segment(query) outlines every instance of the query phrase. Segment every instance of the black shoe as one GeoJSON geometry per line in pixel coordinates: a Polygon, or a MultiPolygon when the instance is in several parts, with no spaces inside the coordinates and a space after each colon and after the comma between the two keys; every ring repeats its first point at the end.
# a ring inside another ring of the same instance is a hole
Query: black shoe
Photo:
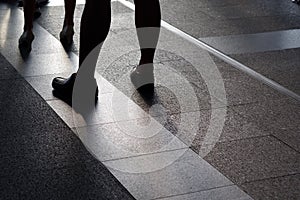
{"type": "MultiPolygon", "coordinates": [[[[61,93],[59,94],[69,98],[72,98],[73,90],[73,89],[75,82],[77,74],[75,73],[74,73],[68,78],[58,77],[54,78],[52,82],[52,86],[55,91],[61,93]]],[[[95,97],[95,101],[97,101],[98,97],[98,88],[97,83],[95,79],[93,79],[93,80],[90,84],[94,85],[96,88],[95,97]]],[[[89,86],[89,83],[88,84],[89,86]]]]}
{"type": "MultiPolygon", "coordinates": [[[[139,92],[146,93],[150,92],[153,93],[154,89],[154,79],[153,66],[145,66],[141,67],[139,66],[133,70],[130,75],[131,81],[135,87],[139,92]]],[[[151,65],[153,65],[152,63],[151,65]]]]}
{"type": "Polygon", "coordinates": [[[73,91],[73,87],[75,82],[76,76],[78,74],[74,73],[68,78],[58,77],[57,77],[53,79],[52,84],[53,89],[61,93],[66,95],[67,96],[71,96],[73,91]]]}

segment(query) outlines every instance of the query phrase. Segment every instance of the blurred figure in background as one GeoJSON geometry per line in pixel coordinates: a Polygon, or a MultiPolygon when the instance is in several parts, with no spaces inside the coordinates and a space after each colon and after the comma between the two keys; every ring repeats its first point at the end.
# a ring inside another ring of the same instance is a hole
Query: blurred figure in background
{"type": "Polygon", "coordinates": [[[300,0],[292,0],[293,3],[300,4],[300,0]]]}
{"type": "MultiPolygon", "coordinates": [[[[39,8],[41,5],[45,5],[49,1],[47,0],[23,0],[22,3],[20,1],[20,5],[24,7],[24,25],[23,32],[19,39],[19,48],[22,54],[26,56],[30,53],[33,40],[34,40],[34,35],[32,30],[33,28],[33,20],[41,15],[39,8]]],[[[62,30],[60,33],[60,39],[64,47],[70,46],[72,44],[74,32],[74,22],[73,17],[74,19],[74,13],[76,4],[76,0],[65,0],[65,14],[63,26],[62,30]]]]}

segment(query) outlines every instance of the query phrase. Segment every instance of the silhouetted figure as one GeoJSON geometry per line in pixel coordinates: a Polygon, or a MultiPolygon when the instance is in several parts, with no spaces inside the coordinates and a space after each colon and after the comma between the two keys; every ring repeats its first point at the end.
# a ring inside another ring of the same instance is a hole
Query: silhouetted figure
{"type": "MultiPolygon", "coordinates": [[[[24,14],[24,25],[23,32],[20,38],[19,39],[19,48],[21,52],[22,56],[27,56],[30,52],[32,48],[32,43],[34,39],[34,35],[32,30],[33,28],[33,22],[37,4],[36,0],[23,0],[24,14]]],[[[72,43],[73,39],[74,32],[73,28],[74,24],[73,19],[76,2],[76,0],[65,0],[65,16],[63,28],[61,32],[60,33],[60,39],[63,45],[66,46],[70,45],[72,43]]]]}
{"type": "Polygon", "coordinates": [[[292,0],[293,3],[300,4],[300,0],[292,0]]]}
{"type": "MultiPolygon", "coordinates": [[[[79,69],[77,73],[72,74],[69,78],[57,77],[53,79],[52,85],[55,90],[65,96],[69,96],[71,99],[75,80],[79,78],[82,80],[78,85],[82,85],[83,93],[88,90],[97,97],[98,91],[97,83],[94,77],[95,70],[98,57],[101,47],[109,32],[111,20],[111,4],[110,0],[86,0],[85,7],[82,15],[80,31],[79,69]]],[[[155,52],[159,36],[161,19],[161,16],[159,0],[135,0],[135,23],[139,42],[141,49],[141,57],[138,65],[131,74],[131,79],[136,88],[141,88],[154,89],[153,61],[155,52]]],[[[85,98],[87,94],[85,95],[81,95],[81,98],[85,98]]]]}

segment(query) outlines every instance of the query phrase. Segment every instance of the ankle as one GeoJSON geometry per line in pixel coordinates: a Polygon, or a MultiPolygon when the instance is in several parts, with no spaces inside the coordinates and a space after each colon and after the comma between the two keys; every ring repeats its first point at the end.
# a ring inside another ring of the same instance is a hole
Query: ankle
{"type": "Polygon", "coordinates": [[[34,34],[33,34],[32,30],[24,30],[21,37],[27,38],[30,39],[34,38],[34,34]]]}
{"type": "Polygon", "coordinates": [[[142,71],[145,72],[149,72],[147,73],[152,72],[153,72],[154,68],[154,67],[153,63],[146,63],[142,64],[140,63],[136,68],[136,70],[142,72],[142,71]]]}
{"type": "Polygon", "coordinates": [[[139,62],[139,65],[148,65],[146,66],[150,65],[148,66],[153,65],[153,60],[152,59],[144,60],[141,59],[139,62]]]}
{"type": "Polygon", "coordinates": [[[63,25],[63,29],[67,28],[68,29],[73,29],[74,27],[74,23],[73,22],[71,23],[64,23],[63,25]]]}

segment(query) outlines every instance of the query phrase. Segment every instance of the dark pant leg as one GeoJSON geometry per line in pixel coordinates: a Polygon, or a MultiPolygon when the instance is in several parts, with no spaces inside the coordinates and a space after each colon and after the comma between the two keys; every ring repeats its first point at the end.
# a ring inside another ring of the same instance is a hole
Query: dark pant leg
{"type": "Polygon", "coordinates": [[[161,13],[159,0],[134,0],[135,6],[135,26],[136,24],[138,38],[141,49],[141,55],[140,64],[152,63],[154,58],[155,51],[159,37],[160,28],[161,20],[161,13]]]}
{"type": "Polygon", "coordinates": [[[24,22],[25,20],[24,27],[24,31],[32,31],[33,26],[33,22],[35,6],[35,0],[24,0],[24,22]]]}
{"type": "Polygon", "coordinates": [[[74,24],[74,13],[76,4],[76,0],[64,0],[65,7],[65,11],[64,26],[63,24],[64,28],[66,26],[73,26],[74,24]]]}
{"type": "Polygon", "coordinates": [[[90,74],[94,74],[95,69],[99,53],[102,45],[99,44],[103,43],[107,36],[109,31],[111,20],[111,4],[110,0],[87,0],[82,16],[81,22],[80,33],[80,43],[79,62],[80,68],[83,63],[85,59],[93,49],[95,54],[96,51],[97,56],[89,57],[89,61],[90,65],[88,66],[84,65],[84,67],[90,68],[85,70],[90,74]]]}

